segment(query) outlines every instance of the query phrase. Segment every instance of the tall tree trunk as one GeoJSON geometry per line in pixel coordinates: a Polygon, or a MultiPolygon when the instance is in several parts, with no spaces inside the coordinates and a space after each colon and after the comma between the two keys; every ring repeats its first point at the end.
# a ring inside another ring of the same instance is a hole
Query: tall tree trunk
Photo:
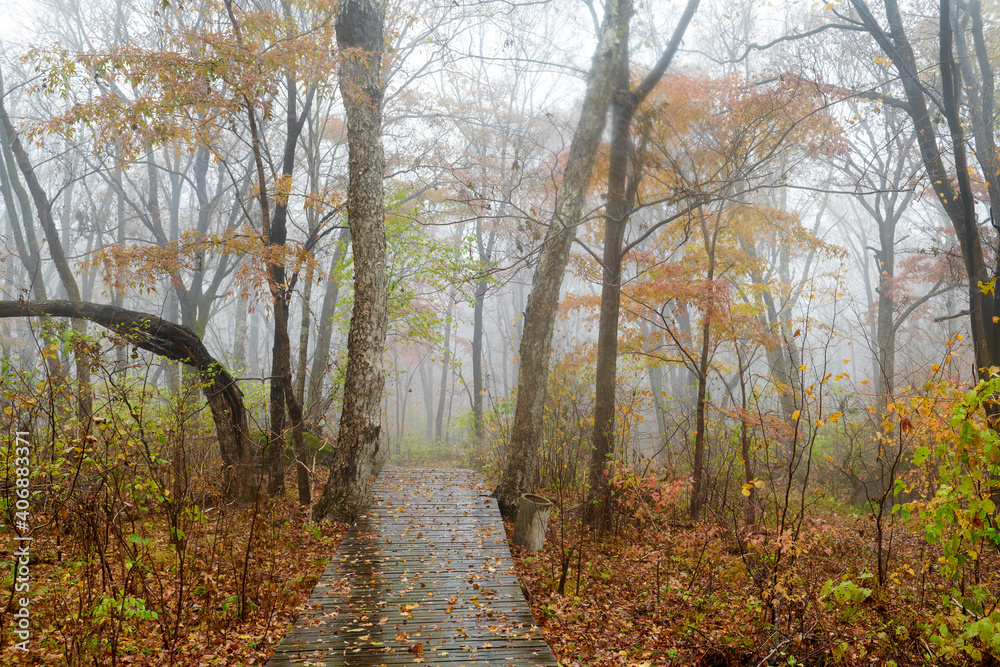
{"type": "Polygon", "coordinates": [[[716,256],[715,252],[719,221],[717,219],[714,230],[709,230],[705,213],[699,210],[698,215],[708,262],[705,283],[708,294],[703,314],[701,348],[697,371],[696,428],[692,469],[692,486],[690,506],[691,517],[696,521],[700,519],[702,510],[707,499],[707,486],[705,457],[707,438],[706,412],[707,404],[707,384],[711,347],[711,322],[714,305],[711,295],[715,276],[716,256]]]}
{"type": "MultiPolygon", "coordinates": [[[[628,53],[621,58],[612,113],[612,133],[605,218],[604,251],[602,270],[603,275],[596,354],[595,391],[591,455],[588,473],[588,498],[586,518],[591,525],[609,516],[606,510],[609,487],[606,469],[614,450],[614,433],[617,379],[618,333],[620,310],[622,247],[631,207],[627,200],[626,187],[633,150],[630,127],[635,108],[628,89],[629,79],[628,53]]],[[[638,178],[634,171],[640,167],[634,163],[632,178],[638,178]]]]}
{"type": "MultiPolygon", "coordinates": [[[[265,461],[268,477],[267,493],[274,496],[284,493],[285,458],[286,448],[285,423],[286,416],[285,395],[283,377],[288,370],[286,350],[282,342],[287,339],[287,328],[283,326],[287,316],[287,307],[283,295],[273,297],[274,331],[272,341],[269,392],[269,427],[265,461]]],[[[277,276],[284,277],[283,270],[279,272],[272,267],[270,280],[276,285],[277,276]]]]}
{"type": "MultiPolygon", "coordinates": [[[[295,445],[297,476],[300,503],[308,506],[311,502],[311,492],[305,460],[301,409],[295,397],[291,376],[290,345],[287,320],[290,289],[287,283],[283,257],[268,264],[269,286],[273,300],[274,333],[270,396],[270,427],[267,454],[269,475],[268,490],[273,496],[284,489],[284,420],[287,407],[295,445]]],[[[267,191],[267,179],[263,164],[260,130],[258,126],[255,109],[256,101],[245,97],[244,102],[249,123],[253,162],[256,169],[257,193],[263,224],[262,234],[266,245],[283,247],[287,239],[287,196],[277,198],[272,219],[267,191]]],[[[294,73],[290,72],[285,76],[286,98],[286,133],[282,159],[281,180],[290,182],[294,170],[296,147],[310,109],[315,90],[314,86],[306,96],[302,115],[297,114],[298,89],[294,73]]],[[[223,0],[237,41],[243,43],[242,31],[233,10],[232,0],[223,0]]],[[[287,16],[291,11],[288,2],[281,2],[284,12],[287,16]]]]}
{"type": "Polygon", "coordinates": [[[306,413],[306,419],[317,422],[321,419],[326,408],[323,390],[327,373],[327,368],[334,325],[333,320],[339,296],[340,283],[337,277],[337,270],[346,253],[350,237],[349,228],[345,226],[341,231],[332,257],[330,270],[319,319],[319,336],[315,347],[310,374],[308,403],[306,413]]]}
{"type": "MultiPolygon", "coordinates": [[[[146,206],[156,228],[163,229],[159,195],[160,188],[159,179],[159,172],[153,152],[149,150],[146,155],[146,170],[148,182],[146,206]]],[[[168,277],[163,281],[164,293],[163,315],[166,320],[177,323],[178,311],[178,306],[176,294],[172,282],[172,277],[168,277]]],[[[175,396],[179,394],[180,385],[179,381],[178,364],[174,361],[165,359],[161,362],[163,368],[167,387],[175,396]]],[[[177,230],[176,225],[171,224],[169,240],[176,240],[177,230]]],[[[172,223],[175,216],[171,215],[172,223]]]]}
{"type": "Polygon", "coordinates": [[[487,291],[487,283],[485,279],[480,279],[475,285],[475,300],[473,314],[472,358],[473,368],[473,395],[472,406],[474,425],[474,436],[477,453],[482,444],[483,436],[483,396],[484,392],[483,371],[483,355],[484,303],[487,291]]]}
{"type": "MultiPolygon", "coordinates": [[[[10,148],[6,128],[0,122],[0,190],[3,196],[5,209],[10,225],[16,252],[25,271],[29,291],[35,300],[47,300],[47,293],[41,267],[41,253],[34,227],[33,215],[28,194],[19,178],[14,156],[10,148]]],[[[46,355],[45,362],[50,378],[64,384],[67,379],[57,356],[53,355],[46,355]]],[[[0,96],[4,92],[0,81],[0,96]]],[[[18,282],[10,282],[13,287],[18,282]]]]}
{"type": "MultiPolygon", "coordinates": [[[[125,201],[121,168],[116,155],[116,164],[112,179],[115,183],[115,204],[115,243],[120,246],[125,241],[125,201]]],[[[125,380],[128,360],[127,345],[115,344],[116,369],[114,374],[116,381],[123,384],[125,380]]],[[[124,294],[123,290],[111,286],[111,305],[124,308],[124,294]]]]}
{"type": "Polygon", "coordinates": [[[884,239],[881,244],[881,250],[876,256],[879,274],[877,322],[877,341],[878,367],[875,371],[877,393],[885,402],[894,390],[895,378],[895,342],[894,311],[895,305],[892,285],[894,274],[894,259],[895,253],[894,238],[887,243],[884,239]]]}
{"type": "MultiPolygon", "coordinates": [[[[178,169],[169,174],[170,188],[170,195],[168,201],[168,241],[177,241],[180,233],[180,209],[184,188],[183,174],[178,169]]],[[[170,275],[167,291],[165,311],[167,319],[172,322],[181,323],[181,299],[184,291],[183,284],[170,275]]],[[[174,362],[168,360],[167,375],[168,386],[179,395],[181,390],[181,376],[178,365],[174,362]]],[[[164,162],[170,166],[170,156],[164,156],[164,162]]]]}
{"type": "Polygon", "coordinates": [[[433,375],[432,368],[429,363],[424,363],[429,355],[425,355],[418,367],[420,375],[423,400],[425,411],[425,440],[428,442],[432,441],[433,437],[434,414],[433,401],[434,394],[433,389],[433,375]]]}
{"type": "Polygon", "coordinates": [[[485,275],[491,261],[497,236],[495,230],[491,229],[485,243],[483,237],[483,220],[480,216],[476,221],[476,241],[480,265],[479,269],[483,274],[476,283],[474,295],[473,329],[472,346],[473,386],[472,406],[474,425],[474,436],[477,453],[482,445],[483,433],[483,395],[484,391],[483,372],[483,362],[484,308],[488,285],[485,275]]]}
{"type": "Polygon", "coordinates": [[[754,469],[751,449],[748,414],[749,410],[746,378],[747,368],[741,348],[737,344],[736,349],[738,364],[738,372],[741,402],[739,407],[740,421],[740,450],[743,467],[745,488],[747,489],[747,494],[744,499],[744,524],[750,526],[755,522],[756,518],[754,475],[754,469]]]}
{"type": "Polygon", "coordinates": [[[650,325],[645,321],[639,321],[640,330],[645,341],[645,352],[650,355],[647,365],[648,378],[652,395],[660,447],[659,452],[666,453],[668,435],[667,430],[665,397],[666,393],[663,367],[653,356],[655,352],[655,346],[651,338],[650,325]]]}
{"type": "Polygon", "coordinates": [[[706,420],[707,382],[709,357],[711,346],[710,330],[711,317],[708,308],[705,313],[702,329],[702,342],[698,370],[698,379],[696,405],[696,428],[692,470],[692,488],[690,506],[691,517],[696,521],[700,518],[702,510],[707,498],[707,486],[705,478],[706,420]]]}
{"type": "Polygon", "coordinates": [[[625,234],[641,176],[641,166],[636,155],[631,134],[631,124],[637,109],[662,77],[679,47],[681,39],[699,4],[699,0],[690,0],[668,45],[656,65],[635,90],[629,90],[628,28],[624,28],[626,47],[620,59],[612,105],[612,137],[610,151],[605,222],[604,255],[602,265],[603,278],[597,349],[595,399],[591,457],[588,476],[589,486],[588,521],[593,522],[608,517],[606,501],[609,489],[606,466],[613,453],[615,419],[618,342],[618,328],[620,312],[622,251],[625,234]]]}
{"type": "MultiPolygon", "coordinates": [[[[283,399],[291,427],[295,453],[297,490],[300,505],[308,507],[311,503],[311,489],[303,432],[303,418],[300,404],[296,397],[291,374],[291,348],[288,327],[289,302],[291,297],[290,287],[287,283],[284,264],[277,262],[271,265],[271,288],[274,294],[275,338],[275,356],[273,360],[272,376],[280,379],[280,391],[275,392],[272,379],[272,402],[279,396],[283,399]]],[[[289,74],[286,78],[287,99],[286,134],[282,167],[282,177],[290,182],[294,170],[296,146],[310,108],[313,96],[312,90],[307,96],[301,116],[297,114],[296,105],[298,94],[296,80],[289,74]]],[[[274,215],[269,226],[269,244],[284,246],[287,238],[287,224],[288,202],[285,196],[277,201],[274,215]]],[[[284,451],[282,447],[271,451],[279,459],[278,453],[284,451]]],[[[271,487],[272,493],[280,491],[283,485],[271,487]]],[[[283,483],[283,460],[279,478],[283,483]]],[[[283,428],[280,437],[284,446],[283,428]]],[[[272,418],[276,412],[272,403],[272,418]]],[[[302,307],[308,311],[308,302],[302,307]]],[[[272,427],[272,438],[276,435],[272,427]]]]}
{"type": "Polygon", "coordinates": [[[261,351],[261,333],[260,318],[256,316],[256,313],[248,312],[248,350],[247,355],[249,371],[251,375],[258,377],[263,375],[263,367],[261,351]]]}
{"type": "MultiPolygon", "coordinates": [[[[268,282],[274,306],[274,341],[272,345],[270,396],[270,424],[267,449],[268,493],[275,495],[283,491],[285,484],[284,454],[285,450],[285,410],[287,407],[295,448],[296,468],[300,503],[305,506],[311,504],[311,492],[305,458],[305,445],[302,435],[302,411],[296,399],[292,379],[291,344],[288,337],[288,306],[290,290],[286,280],[284,259],[268,264],[268,282]]],[[[250,129],[250,140],[257,181],[257,196],[260,207],[264,241],[269,246],[284,246],[287,239],[288,196],[278,198],[271,218],[260,135],[254,101],[244,97],[250,129]]],[[[281,165],[281,178],[290,182],[295,166],[295,150],[311,105],[315,87],[307,94],[301,116],[297,112],[298,88],[292,72],[284,76],[287,105],[285,119],[285,142],[281,165]]],[[[242,42],[242,33],[230,0],[224,1],[237,41],[242,42]]],[[[291,11],[287,1],[282,3],[286,14],[291,11]]]]}
{"type": "Polygon", "coordinates": [[[235,327],[233,355],[235,368],[242,372],[246,372],[249,367],[248,362],[248,352],[247,348],[248,330],[248,300],[241,295],[236,301],[235,306],[235,327]]]}
{"type": "Polygon", "coordinates": [[[353,519],[370,502],[371,484],[381,427],[381,397],[384,386],[383,361],[388,322],[388,284],[383,182],[385,165],[381,126],[384,91],[381,64],[384,48],[385,0],[345,0],[337,8],[336,35],[343,59],[339,73],[346,113],[349,154],[349,177],[347,199],[348,220],[352,237],[355,272],[355,301],[348,338],[348,352],[343,407],[339,429],[336,459],[315,512],[319,519],[332,514],[344,519],[353,519]]]}
{"type": "Polygon", "coordinates": [[[282,338],[281,343],[285,357],[288,361],[285,366],[285,372],[282,378],[282,387],[289,418],[291,423],[294,446],[296,466],[296,476],[299,504],[307,508],[311,503],[311,487],[303,430],[303,418],[300,405],[296,399],[294,388],[291,381],[290,362],[290,343],[287,327],[287,309],[285,319],[285,324],[276,334],[282,338]]]}
{"type": "Polygon", "coordinates": [[[311,260],[307,267],[304,281],[300,327],[298,361],[295,382],[295,396],[299,405],[304,405],[306,373],[308,358],[308,350],[310,323],[310,303],[313,285],[313,265],[311,260]]]}
{"type": "Polygon", "coordinates": [[[605,13],[579,119],[568,156],[562,183],[556,198],[554,214],[546,232],[523,318],[524,325],[519,350],[519,367],[517,397],[509,451],[500,483],[494,492],[503,515],[511,519],[516,515],[521,495],[529,491],[534,482],[541,437],[543,412],[547,389],[549,358],[561,287],[572,244],[590,181],[612,94],[612,83],[619,70],[618,62],[627,47],[626,30],[632,14],[632,0],[609,0],[605,6],[605,13]]]}
{"type": "MultiPolygon", "coordinates": [[[[10,148],[10,140],[5,125],[0,123],[0,153],[4,157],[0,164],[0,191],[2,191],[6,210],[11,226],[17,252],[27,274],[31,292],[36,300],[45,300],[47,296],[41,268],[41,252],[35,232],[32,211],[28,194],[18,178],[14,155],[10,148]],[[20,216],[15,203],[19,206],[20,216]]],[[[0,95],[4,92],[0,87],[0,95]]]]}
{"type": "Polygon", "coordinates": [[[444,438],[443,428],[444,424],[445,407],[448,394],[448,381],[451,375],[451,324],[455,303],[455,294],[453,290],[448,296],[449,302],[445,322],[444,340],[441,382],[438,397],[438,406],[435,425],[435,440],[442,442],[444,438]]]}
{"type": "MultiPolygon", "coordinates": [[[[443,432],[444,436],[443,442],[448,443],[449,435],[451,429],[452,419],[452,410],[454,405],[455,391],[450,391],[448,397],[447,416],[444,422],[443,432]]],[[[453,348],[451,352],[452,358],[457,357],[458,351],[458,341],[457,336],[454,339],[453,348]]]]}

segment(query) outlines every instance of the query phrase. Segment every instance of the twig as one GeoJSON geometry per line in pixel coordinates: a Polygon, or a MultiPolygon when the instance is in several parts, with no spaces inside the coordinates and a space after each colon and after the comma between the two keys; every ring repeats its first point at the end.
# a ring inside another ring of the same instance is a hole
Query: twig
{"type": "Polygon", "coordinates": [[[958,313],[950,315],[938,317],[933,319],[933,323],[938,323],[970,315],[970,311],[966,309],[958,313]]]}

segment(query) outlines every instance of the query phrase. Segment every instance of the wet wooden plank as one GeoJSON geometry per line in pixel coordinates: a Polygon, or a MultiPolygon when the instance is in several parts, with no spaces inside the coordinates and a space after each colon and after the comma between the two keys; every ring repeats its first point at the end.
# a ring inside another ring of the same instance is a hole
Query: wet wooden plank
{"type": "Polygon", "coordinates": [[[555,667],[558,663],[536,627],[517,580],[497,506],[481,476],[468,470],[421,470],[386,467],[376,483],[372,507],[353,526],[315,588],[303,614],[277,648],[267,667],[288,667],[293,665],[334,666],[428,665],[482,667],[502,666],[555,667]]]}

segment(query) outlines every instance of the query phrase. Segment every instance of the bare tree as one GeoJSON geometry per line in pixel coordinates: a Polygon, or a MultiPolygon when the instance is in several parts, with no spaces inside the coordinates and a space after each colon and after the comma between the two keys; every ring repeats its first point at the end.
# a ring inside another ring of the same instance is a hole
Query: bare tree
{"type": "Polygon", "coordinates": [[[990,287],[996,271],[987,264],[972,178],[975,168],[968,155],[969,146],[973,148],[980,172],[986,175],[986,189],[990,202],[1000,201],[1000,183],[992,176],[1000,172],[1000,157],[997,153],[994,124],[995,76],[985,35],[981,1],[959,3],[952,0],[940,0],[936,27],[938,46],[937,68],[926,68],[917,60],[913,40],[914,28],[905,22],[897,0],[883,0],[885,24],[880,23],[865,0],[850,0],[854,15],[835,12],[847,27],[867,31],[898,73],[903,96],[892,101],[905,110],[913,124],[918,148],[930,184],[957,233],[968,282],[969,312],[977,372],[981,378],[988,378],[991,367],[1000,365],[1000,331],[995,291],[990,287]],[[945,120],[946,132],[939,135],[931,113],[934,108],[945,120]],[[929,78],[935,70],[940,82],[939,90],[929,78]]]}

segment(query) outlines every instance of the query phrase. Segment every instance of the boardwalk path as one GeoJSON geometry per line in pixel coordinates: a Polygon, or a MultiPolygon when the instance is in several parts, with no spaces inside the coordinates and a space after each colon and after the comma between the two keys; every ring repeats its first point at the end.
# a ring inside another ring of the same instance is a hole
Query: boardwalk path
{"type": "Polygon", "coordinates": [[[533,623],[532,615],[520,591],[497,506],[479,474],[462,470],[420,470],[385,468],[377,480],[371,510],[347,533],[337,554],[321,577],[301,617],[278,647],[267,667],[294,665],[438,665],[442,667],[475,666],[554,666],[558,664],[533,623]]]}

